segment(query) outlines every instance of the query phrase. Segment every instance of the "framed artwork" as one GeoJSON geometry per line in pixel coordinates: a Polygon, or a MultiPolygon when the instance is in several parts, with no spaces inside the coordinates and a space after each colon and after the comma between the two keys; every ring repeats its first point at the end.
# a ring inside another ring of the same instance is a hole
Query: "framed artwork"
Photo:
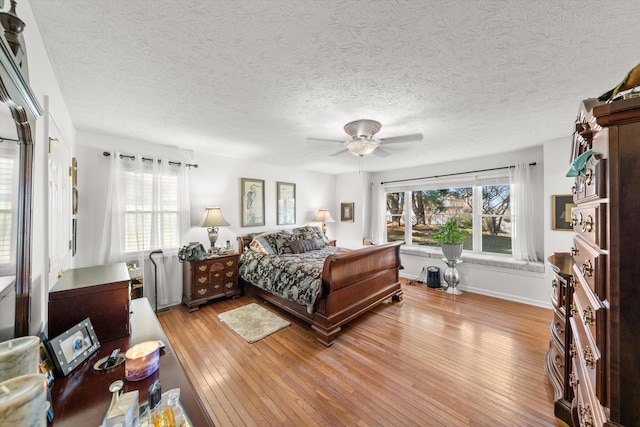
{"type": "Polygon", "coordinates": [[[573,231],[572,219],[573,215],[573,211],[576,206],[573,199],[573,195],[570,194],[566,195],[552,195],[552,229],[556,230],[573,231]]]}
{"type": "Polygon", "coordinates": [[[241,198],[242,202],[241,209],[241,223],[243,227],[260,226],[265,226],[265,211],[264,180],[245,178],[241,178],[241,198]]]}
{"type": "Polygon", "coordinates": [[[277,182],[277,225],[288,225],[296,223],[296,185],[293,183],[281,182],[277,182]]]}
{"type": "Polygon", "coordinates": [[[341,221],[344,222],[354,222],[354,203],[341,203],[341,221]]]}

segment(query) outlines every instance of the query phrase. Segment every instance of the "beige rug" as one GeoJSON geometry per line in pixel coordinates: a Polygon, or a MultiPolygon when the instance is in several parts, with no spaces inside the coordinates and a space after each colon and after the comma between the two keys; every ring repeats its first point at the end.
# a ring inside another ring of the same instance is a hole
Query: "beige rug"
{"type": "Polygon", "coordinates": [[[222,322],[227,324],[230,328],[248,342],[253,343],[277,331],[290,325],[290,322],[283,319],[266,309],[255,303],[253,303],[219,314],[218,317],[222,322]]]}

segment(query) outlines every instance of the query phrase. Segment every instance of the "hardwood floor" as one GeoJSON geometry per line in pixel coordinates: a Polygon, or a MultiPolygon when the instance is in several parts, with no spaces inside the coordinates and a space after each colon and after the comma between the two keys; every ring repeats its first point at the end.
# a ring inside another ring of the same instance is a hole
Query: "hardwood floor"
{"type": "Polygon", "coordinates": [[[345,326],[332,348],[321,345],[308,325],[253,296],[214,301],[189,314],[183,305],[158,315],[161,323],[216,426],[313,426],[565,426],[553,413],[553,391],[544,371],[544,357],[549,345],[552,311],[471,293],[455,296],[420,285],[404,285],[404,300],[400,303],[385,303],[345,326]],[[256,301],[293,324],[253,344],[248,344],[218,319],[217,314],[256,301]]]}

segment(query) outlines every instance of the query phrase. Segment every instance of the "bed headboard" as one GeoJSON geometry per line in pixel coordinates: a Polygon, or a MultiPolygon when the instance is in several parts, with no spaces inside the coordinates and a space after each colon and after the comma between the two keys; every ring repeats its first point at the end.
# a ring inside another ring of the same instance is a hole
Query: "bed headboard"
{"type": "Polygon", "coordinates": [[[251,242],[251,238],[247,235],[242,235],[244,236],[237,236],[238,249],[238,253],[242,253],[243,252],[245,247],[248,247],[251,242]]]}

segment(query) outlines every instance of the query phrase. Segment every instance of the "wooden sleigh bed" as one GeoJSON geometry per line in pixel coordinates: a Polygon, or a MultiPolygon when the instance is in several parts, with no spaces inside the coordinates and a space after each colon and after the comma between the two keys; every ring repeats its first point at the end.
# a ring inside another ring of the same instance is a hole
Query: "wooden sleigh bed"
{"type": "MultiPolygon", "coordinates": [[[[243,279],[241,274],[240,281],[248,293],[254,293],[267,301],[309,323],[317,336],[317,340],[326,346],[332,345],[342,326],[391,297],[395,301],[402,301],[402,292],[399,280],[400,256],[400,246],[405,242],[394,242],[388,244],[373,246],[331,254],[325,259],[322,271],[321,291],[313,304],[312,310],[303,304],[291,301],[261,288],[250,282],[243,279]]],[[[248,248],[251,241],[250,236],[238,236],[238,245],[240,252],[253,250],[248,248]]]]}

